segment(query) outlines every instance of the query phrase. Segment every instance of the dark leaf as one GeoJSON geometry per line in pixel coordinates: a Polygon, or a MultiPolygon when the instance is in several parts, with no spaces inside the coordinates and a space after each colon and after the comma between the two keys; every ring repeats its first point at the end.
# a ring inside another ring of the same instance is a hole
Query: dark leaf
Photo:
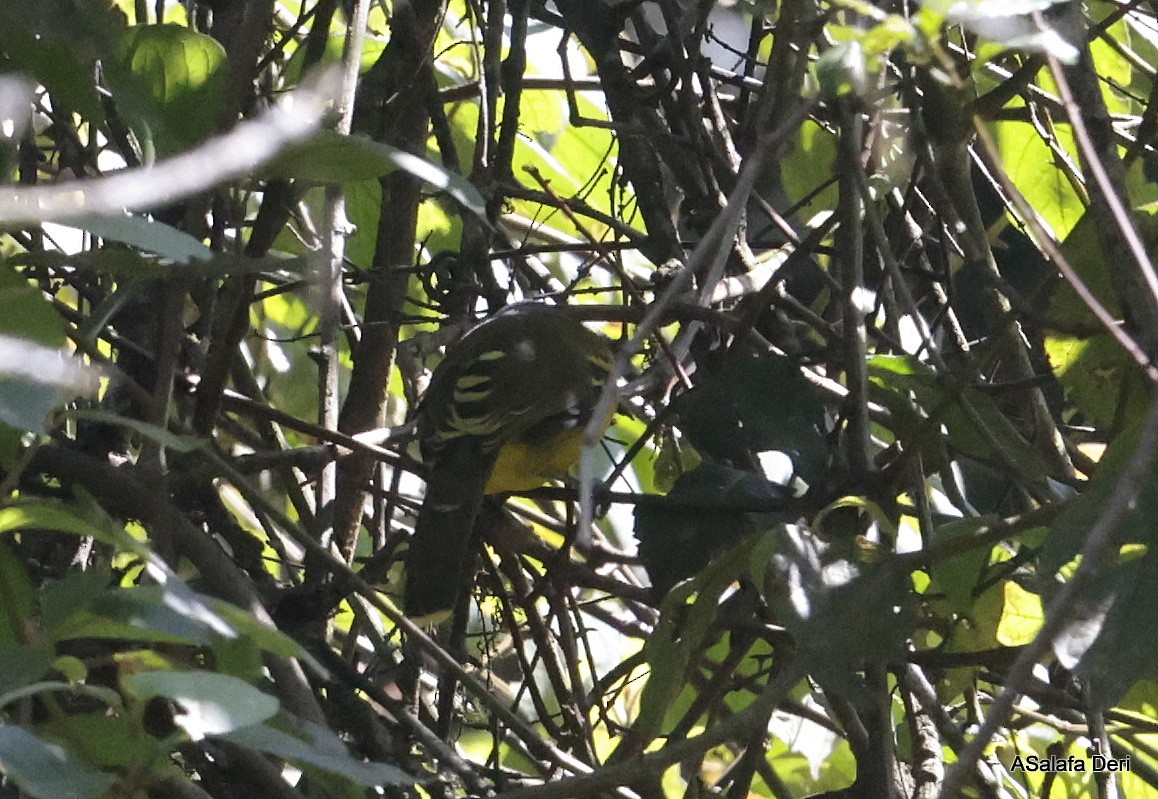
{"type": "MultiPolygon", "coordinates": [[[[1158,518],[1158,464],[1152,464],[1135,504],[1114,533],[1108,556],[1079,594],[1066,629],[1053,643],[1059,660],[1089,681],[1092,698],[1101,707],[1111,706],[1139,679],[1158,676],[1153,655],[1158,649],[1158,591],[1158,537],[1153,519],[1158,518]]],[[[1108,448],[1087,491],[1068,504],[1052,525],[1043,549],[1041,565],[1045,595],[1048,599],[1059,583],[1051,575],[1070,568],[1088,533],[1102,513],[1137,444],[1138,429],[1136,425],[1123,434],[1108,448]]]]}
{"type": "Polygon", "coordinates": [[[657,596],[662,596],[676,583],[702,570],[716,553],[747,535],[764,530],[792,516],[792,512],[772,510],[776,503],[787,499],[788,493],[783,487],[755,475],[712,461],[706,461],[699,467],[681,476],[667,495],[637,505],[635,512],[635,534],[640,543],[640,555],[657,596]]]}
{"type": "Polygon", "coordinates": [[[700,452],[726,459],[736,458],[745,453],[783,452],[791,460],[795,474],[808,483],[814,482],[828,462],[829,454],[825,409],[817,391],[803,376],[793,361],[781,356],[752,357],[738,356],[729,359],[720,370],[705,382],[678,399],[675,404],[680,420],[679,425],[700,452]]]}

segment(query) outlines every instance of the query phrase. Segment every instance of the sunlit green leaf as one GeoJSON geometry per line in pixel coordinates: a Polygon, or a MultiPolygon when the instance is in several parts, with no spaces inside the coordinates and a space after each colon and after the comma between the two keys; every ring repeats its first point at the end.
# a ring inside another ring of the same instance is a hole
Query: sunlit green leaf
{"type": "MultiPolygon", "coordinates": [[[[989,560],[991,550],[987,547],[977,547],[964,553],[952,557],[940,559],[930,564],[928,571],[932,581],[931,592],[943,595],[946,612],[953,614],[967,612],[972,604],[974,593],[982,577],[982,571],[989,560]]],[[[973,517],[940,525],[934,532],[933,545],[968,537],[985,525],[995,522],[995,517],[973,517]]]]}
{"type": "Polygon", "coordinates": [[[1006,646],[1018,646],[1027,644],[1034,638],[1040,629],[1044,618],[1041,599],[1037,594],[1030,593],[1010,579],[1004,583],[1004,595],[1005,605],[996,633],[998,642],[1006,646]]]}
{"type": "MultiPolygon", "coordinates": [[[[992,127],[1002,158],[1003,164],[1010,177],[1038,215],[1059,239],[1065,238],[1077,223],[1085,211],[1084,205],[1069,181],[1057,166],[1047,143],[1043,142],[1037,130],[1029,122],[992,122],[992,127]]],[[[1057,128],[1054,132],[1056,143],[1069,151],[1076,163],[1076,151],[1067,130],[1057,128]]]]}
{"type": "Polygon", "coordinates": [[[209,630],[195,619],[187,616],[165,602],[166,593],[154,587],[139,587],[108,590],[90,602],[89,608],[73,615],[55,629],[55,635],[62,640],[74,638],[102,638],[189,644],[207,644],[210,640],[209,630]]]}
{"type": "Polygon", "coordinates": [[[120,109],[146,138],[154,141],[158,154],[169,155],[202,142],[216,127],[225,84],[225,51],[217,40],[185,26],[162,24],[133,26],[124,31],[119,44],[119,60],[109,62],[108,73],[120,109]]]}
{"type": "Polygon", "coordinates": [[[807,122],[801,126],[791,143],[791,147],[780,167],[785,190],[792,202],[801,203],[808,197],[808,202],[798,213],[803,218],[809,218],[819,212],[835,208],[837,200],[837,191],[835,180],[824,187],[825,182],[830,178],[836,155],[836,139],[831,132],[811,122],[807,122]]]}

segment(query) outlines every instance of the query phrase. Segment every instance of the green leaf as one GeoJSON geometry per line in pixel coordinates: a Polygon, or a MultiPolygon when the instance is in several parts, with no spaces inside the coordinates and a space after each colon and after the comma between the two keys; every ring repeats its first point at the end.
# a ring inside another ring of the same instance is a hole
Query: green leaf
{"type": "MultiPolygon", "coordinates": [[[[968,612],[972,604],[974,591],[990,558],[990,547],[977,547],[958,555],[937,560],[930,564],[928,570],[932,585],[929,593],[942,593],[945,597],[945,609],[950,615],[968,612]]],[[[955,521],[941,525],[934,530],[933,544],[955,539],[967,538],[979,529],[997,520],[995,516],[979,516],[955,521]]]]}
{"type": "Polygon", "coordinates": [[[274,716],[279,708],[278,700],[236,677],[229,675],[198,671],[153,671],[122,676],[122,687],[144,701],[156,696],[163,696],[173,700],[180,706],[173,721],[194,740],[200,740],[208,735],[220,735],[259,723],[274,716]]]}
{"type": "Polygon", "coordinates": [[[1007,173],[1038,215],[1044,219],[1058,238],[1065,238],[1085,212],[1084,204],[1062,171],[1055,164],[1051,144],[1063,147],[1076,158],[1076,150],[1069,130],[1057,130],[1051,143],[1045,142],[1031,123],[1018,121],[1003,121],[990,124],[1007,173]]]}
{"type": "Polygon", "coordinates": [[[1141,417],[1149,403],[1149,382],[1137,364],[1109,334],[1097,333],[1083,338],[1071,336],[1056,335],[1046,338],[1046,348],[1050,361],[1066,392],[1067,399],[1083,413],[1088,422],[1101,428],[1109,428],[1123,420],[1133,420],[1141,417]]]}
{"type": "Polygon", "coordinates": [[[155,586],[112,589],[92,600],[88,609],[76,613],[54,630],[59,641],[75,638],[99,638],[204,645],[211,641],[210,630],[195,616],[182,613],[182,603],[175,601],[170,592],[155,586]]]}
{"type": "Polygon", "coordinates": [[[1140,713],[1150,718],[1158,718],[1158,683],[1148,680],[1140,681],[1126,694],[1118,705],[1118,709],[1140,713]]]}
{"type": "Polygon", "coordinates": [[[70,655],[62,655],[53,660],[53,670],[57,672],[71,685],[78,685],[84,682],[88,677],[89,671],[84,661],[77,657],[70,655]]]}
{"type": "Polygon", "coordinates": [[[38,287],[9,267],[7,263],[0,263],[0,333],[53,347],[63,346],[67,341],[62,321],[38,287]]]}
{"type": "MultiPolygon", "coordinates": [[[[661,431],[656,437],[656,443],[653,457],[636,458],[632,463],[644,493],[668,493],[673,489],[677,480],[703,463],[703,458],[685,438],[675,435],[674,431],[667,433],[661,431]]],[[[630,437],[623,437],[622,440],[635,440],[643,436],[643,430],[647,425],[641,420],[630,420],[634,435],[630,437]]]]}
{"type": "Polygon", "coordinates": [[[187,589],[175,591],[169,586],[143,586],[107,588],[107,574],[98,573],[91,578],[76,574],[43,588],[45,624],[57,641],[78,638],[104,638],[200,645],[242,653],[234,647],[256,647],[263,651],[300,660],[322,677],[328,673],[297,641],[257,619],[252,613],[233,604],[197,594],[187,589]]]}
{"type": "Polygon", "coordinates": [[[72,571],[62,579],[48,582],[40,588],[40,600],[44,626],[50,632],[56,631],[71,617],[89,608],[96,599],[107,591],[113,580],[111,572],[107,568],[96,567],[81,571],[72,571]]]}
{"type": "Polygon", "coordinates": [[[14,553],[6,540],[0,538],[0,649],[8,650],[23,645],[36,627],[33,617],[37,610],[36,595],[22,560],[14,553]]]}
{"type": "MultiPolygon", "coordinates": [[[[519,136],[512,168],[516,175],[523,173],[527,167],[534,167],[551,183],[554,190],[566,195],[589,189],[589,200],[602,210],[611,211],[609,206],[600,204],[610,191],[608,163],[615,158],[617,145],[609,130],[599,128],[567,125],[567,107],[562,97],[552,92],[524,93],[520,113],[520,122],[526,121],[526,137],[519,136]]],[[[577,94],[576,99],[580,115],[590,118],[602,118],[606,113],[586,97],[577,94]]]]}
{"type": "Polygon", "coordinates": [[[640,712],[632,728],[634,739],[645,744],[660,734],[670,714],[684,710],[675,701],[687,685],[687,668],[694,655],[702,649],[709,634],[722,595],[735,581],[751,573],[753,564],[762,564],[768,561],[770,536],[752,536],[720,554],[710,567],[667,592],[661,606],[660,623],[645,642],[643,651],[651,670],[640,699],[640,712]]]}
{"type": "Polygon", "coordinates": [[[734,458],[747,453],[782,452],[791,459],[795,473],[808,483],[814,482],[828,463],[829,453],[825,408],[815,388],[806,380],[792,361],[782,356],[751,357],[734,356],[706,381],[676,400],[674,407],[680,418],[679,425],[700,452],[726,459],[734,458]]]}
{"type": "Polygon", "coordinates": [[[232,675],[252,684],[256,684],[263,680],[266,674],[262,648],[253,636],[243,633],[235,637],[215,636],[210,645],[213,651],[214,668],[220,673],[232,675]]]}
{"type": "Polygon", "coordinates": [[[799,132],[791,140],[791,150],[785,154],[780,166],[782,172],[785,191],[794,203],[805,203],[798,213],[805,218],[836,207],[839,194],[834,180],[823,191],[817,192],[831,174],[836,157],[836,137],[823,127],[809,120],[799,127],[799,132]]]}
{"type": "Polygon", "coordinates": [[[156,591],[164,604],[178,614],[197,622],[218,635],[233,636],[237,634],[233,627],[209,607],[208,600],[192,590],[144,543],[133,538],[95,503],[91,504],[91,513],[97,521],[87,520],[69,507],[58,503],[30,500],[0,508],[0,534],[27,529],[53,531],[93,537],[121,551],[130,552],[144,560],[149,574],[160,585],[133,589],[140,592],[156,591]]]}
{"type": "Polygon", "coordinates": [[[310,668],[323,679],[328,679],[329,671],[295,639],[261,621],[250,612],[231,603],[206,597],[211,608],[235,630],[239,636],[273,654],[298,660],[310,668]]]}
{"type": "Polygon", "coordinates": [[[330,131],[322,131],[304,142],[289,147],[262,169],[263,175],[326,183],[340,183],[375,179],[400,169],[448,194],[463,207],[481,218],[485,216],[485,203],[475,187],[460,175],[432,162],[388,145],[379,143],[362,136],[346,136],[330,131]]]}
{"type": "Polygon", "coordinates": [[[31,643],[13,647],[0,647],[0,695],[4,695],[32,684],[41,679],[52,666],[54,655],[54,645],[50,640],[42,639],[31,643]]]}
{"type": "Polygon", "coordinates": [[[861,40],[839,42],[825,51],[816,63],[815,72],[822,94],[826,98],[834,99],[847,95],[862,96],[867,88],[867,75],[871,61],[867,58],[861,40]]]}
{"type": "Polygon", "coordinates": [[[1003,413],[992,398],[971,386],[964,387],[938,374],[909,356],[873,356],[868,360],[871,397],[897,412],[893,424],[896,437],[903,445],[926,453],[933,463],[963,455],[981,462],[1013,467],[1023,482],[1036,486],[1043,494],[1052,493],[1048,486],[1049,476],[1037,452],[1003,413]],[[941,424],[947,429],[948,436],[935,433],[941,424]],[[995,442],[1001,445],[1003,455],[995,451],[995,442]],[[945,453],[946,442],[951,446],[953,453],[945,453]]]}
{"type": "Polygon", "coordinates": [[[295,735],[268,724],[262,724],[235,730],[220,737],[238,744],[301,764],[306,764],[339,774],[360,785],[369,786],[414,784],[415,779],[394,766],[357,760],[350,756],[339,739],[327,729],[316,724],[302,723],[295,735]]]}
{"type": "Polygon", "coordinates": [[[179,265],[197,261],[206,262],[212,260],[215,254],[210,248],[194,237],[167,224],[138,215],[127,214],[117,217],[90,217],[70,220],[70,226],[88,231],[101,238],[126,244],[171,260],[179,265]]]}
{"type": "MultiPolygon", "coordinates": [[[[376,63],[385,49],[387,41],[376,37],[367,37],[363,44],[360,61],[360,72],[364,73],[376,63]]],[[[348,37],[344,32],[340,34],[332,34],[327,38],[325,50],[321,63],[326,64],[342,62],[348,37]]],[[[284,68],[282,80],[289,84],[296,84],[301,81],[306,51],[306,47],[298,47],[293,53],[284,68]]]]}
{"type": "Polygon", "coordinates": [[[0,769],[26,793],[38,799],[59,799],[64,796],[73,799],[97,799],[113,784],[113,777],[91,769],[61,746],[48,742],[20,727],[8,724],[0,724],[0,769]]]}
{"type": "Polygon", "coordinates": [[[15,465],[22,450],[22,440],[25,432],[0,421],[0,469],[7,471],[15,465]]]}
{"type": "Polygon", "coordinates": [[[953,628],[944,650],[954,652],[973,652],[991,649],[999,646],[996,635],[996,631],[1004,609],[1004,595],[1000,585],[994,585],[975,596],[972,605],[962,617],[964,622],[953,628]]]}
{"type": "MultiPolygon", "coordinates": [[[[1143,70],[1135,70],[1137,52],[1128,55],[1122,51],[1115,41],[1131,41],[1131,46],[1139,41],[1129,35],[1129,26],[1116,14],[1119,19],[1110,29],[1110,36],[1093,38],[1088,45],[1096,72],[1105,82],[1102,86],[1102,97],[1111,115],[1143,113],[1145,106],[1127,92],[1121,92],[1115,87],[1138,86],[1149,86],[1150,78],[1143,70]]],[[[1109,22],[1104,16],[1102,21],[1109,22]]]]}
{"type": "MultiPolygon", "coordinates": [[[[372,269],[376,246],[376,234],[382,209],[382,186],[376,181],[359,181],[345,184],[343,188],[346,196],[347,204],[347,213],[352,224],[356,225],[357,231],[348,243],[347,254],[352,263],[366,270],[372,269]]],[[[422,208],[436,203],[423,203],[422,208]]]]}
{"type": "Polygon", "coordinates": [[[134,722],[129,713],[73,713],[52,718],[37,727],[37,732],[47,738],[63,743],[79,739],[84,742],[85,754],[91,764],[104,768],[123,768],[139,763],[146,763],[163,754],[155,739],[145,734],[134,722]]]}
{"type": "Polygon", "coordinates": [[[187,149],[202,142],[215,128],[225,85],[225,51],[217,41],[186,26],[162,24],[133,26],[124,31],[119,41],[118,56],[107,65],[107,75],[118,106],[143,139],[152,139],[159,154],[168,155],[187,149]]]}
{"type": "Polygon", "coordinates": [[[102,686],[56,680],[51,680],[32,683],[4,694],[0,696],[0,706],[8,705],[15,702],[42,694],[58,692],[74,696],[82,696],[93,699],[114,709],[119,710],[123,708],[122,696],[117,691],[102,686]]]}
{"type": "Polygon", "coordinates": [[[816,722],[812,718],[823,717],[825,710],[824,705],[813,696],[820,691],[809,691],[797,700],[803,707],[818,715],[812,717],[777,711],[769,722],[769,732],[789,747],[791,751],[801,755],[806,759],[811,778],[816,779],[842,739],[833,728],[816,722]]]}
{"type": "MultiPolygon", "coordinates": [[[[1104,330],[1068,282],[1063,281],[1057,286],[1048,317],[1063,330],[1085,329],[1084,335],[1054,333],[1045,341],[1050,360],[1071,401],[1097,426],[1108,426],[1139,418],[1149,403],[1149,383],[1132,357],[1104,330]]],[[[1101,249],[1094,219],[1087,214],[1080,219],[1062,245],[1062,251],[1088,289],[1111,314],[1120,318],[1121,313],[1114,288],[1112,270],[1101,249]]],[[[1147,247],[1153,251],[1158,242],[1158,204],[1135,211],[1134,219],[1147,247]]]]}
{"type": "Polygon", "coordinates": [[[997,641],[1004,646],[1019,646],[1027,644],[1036,636],[1042,625],[1044,617],[1041,600],[1037,594],[1027,591],[1012,580],[1006,580],[1003,586],[1004,605],[996,633],[997,641]]]}
{"type": "Polygon", "coordinates": [[[94,538],[119,550],[124,549],[140,554],[148,554],[148,548],[128,535],[123,528],[117,529],[94,523],[78,515],[63,504],[39,500],[25,500],[0,508],[0,534],[30,530],[49,530],[94,538]]]}
{"type": "Polygon", "coordinates": [[[685,608],[690,600],[694,608],[701,603],[714,609],[716,598],[707,593],[698,591],[699,586],[694,579],[672,588],[665,594],[659,622],[645,643],[644,654],[650,667],[648,679],[640,696],[639,712],[632,727],[634,736],[641,742],[652,741],[663,728],[669,709],[686,684],[686,672],[694,648],[698,646],[702,636],[696,637],[694,628],[684,634],[677,609],[685,608]]]}

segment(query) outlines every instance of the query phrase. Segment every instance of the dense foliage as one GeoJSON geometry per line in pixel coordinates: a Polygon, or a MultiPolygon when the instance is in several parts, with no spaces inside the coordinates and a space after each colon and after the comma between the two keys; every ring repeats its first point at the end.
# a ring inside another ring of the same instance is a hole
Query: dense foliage
{"type": "Polygon", "coordinates": [[[1158,796],[1158,463],[1158,276],[1153,265],[1158,24],[1149,4],[931,0],[921,6],[829,0],[724,3],[636,0],[28,0],[0,4],[0,766],[0,794],[40,797],[587,796],[1158,796]],[[525,298],[561,305],[612,340],[617,359],[601,400],[615,421],[569,479],[488,505],[479,522],[475,586],[450,620],[423,629],[398,610],[404,550],[422,494],[424,467],[407,425],[433,366],[473,321],[525,298]],[[1096,754],[1120,759],[1128,771],[1097,770],[1096,754]]]}

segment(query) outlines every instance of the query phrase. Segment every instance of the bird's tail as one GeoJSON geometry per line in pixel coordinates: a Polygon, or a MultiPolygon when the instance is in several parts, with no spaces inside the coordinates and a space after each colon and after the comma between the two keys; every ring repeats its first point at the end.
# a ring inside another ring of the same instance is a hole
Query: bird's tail
{"type": "Polygon", "coordinates": [[[450,446],[440,453],[429,474],[425,496],[406,557],[406,580],[404,598],[406,613],[415,618],[428,617],[453,610],[460,593],[468,587],[473,576],[472,534],[484,495],[484,490],[494,465],[494,454],[485,454],[462,441],[456,446],[450,446]]]}

